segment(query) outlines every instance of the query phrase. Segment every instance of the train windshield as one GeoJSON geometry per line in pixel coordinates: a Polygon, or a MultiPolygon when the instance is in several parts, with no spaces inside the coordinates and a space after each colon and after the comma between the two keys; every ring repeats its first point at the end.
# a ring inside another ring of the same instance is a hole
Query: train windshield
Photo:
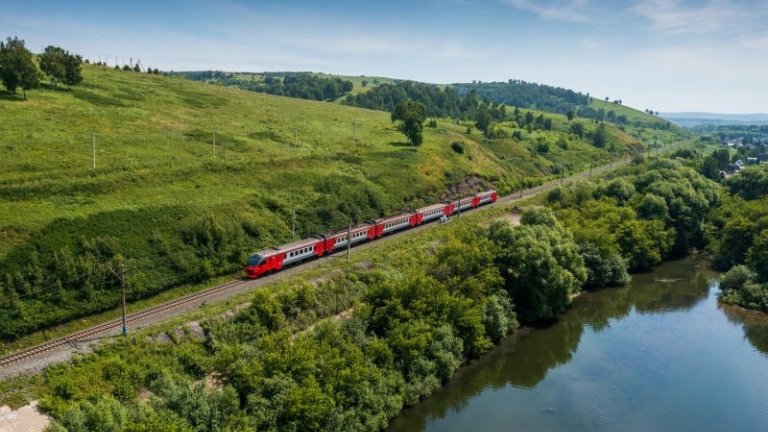
{"type": "Polygon", "coordinates": [[[248,262],[248,266],[255,266],[260,264],[264,261],[264,257],[262,255],[258,254],[253,254],[249,256],[248,262]]]}

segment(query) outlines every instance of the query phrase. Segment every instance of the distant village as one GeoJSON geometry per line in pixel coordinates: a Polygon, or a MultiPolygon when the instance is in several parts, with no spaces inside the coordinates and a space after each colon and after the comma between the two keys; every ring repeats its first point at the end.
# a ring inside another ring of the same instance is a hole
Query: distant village
{"type": "Polygon", "coordinates": [[[768,135],[765,136],[751,136],[746,139],[742,136],[736,137],[724,137],[722,142],[730,148],[737,150],[734,161],[727,166],[724,174],[732,174],[746,166],[764,163],[768,163],[768,152],[765,151],[768,144],[768,135]]]}

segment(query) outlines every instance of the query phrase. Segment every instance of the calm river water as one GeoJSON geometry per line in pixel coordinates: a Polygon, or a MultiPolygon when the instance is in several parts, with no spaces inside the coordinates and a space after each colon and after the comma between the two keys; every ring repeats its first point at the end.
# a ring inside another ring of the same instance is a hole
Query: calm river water
{"type": "Polygon", "coordinates": [[[766,316],[716,304],[717,283],[702,261],[690,258],[665,264],[652,273],[635,275],[629,288],[609,289],[580,296],[555,325],[508,339],[497,349],[461,370],[448,385],[420,404],[403,412],[391,425],[390,431],[472,431],[768,431],[768,320],[766,316]]]}

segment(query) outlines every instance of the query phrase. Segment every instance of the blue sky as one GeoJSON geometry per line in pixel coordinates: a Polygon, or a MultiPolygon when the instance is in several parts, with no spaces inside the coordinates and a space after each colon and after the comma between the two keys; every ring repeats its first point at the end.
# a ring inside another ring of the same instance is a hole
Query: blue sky
{"type": "Polygon", "coordinates": [[[375,75],[440,83],[520,79],[565,87],[597,96],[623,100],[626,105],[663,111],[701,111],[735,113],[768,112],[768,1],[590,0],[441,0],[368,2],[354,1],[211,1],[193,0],[121,1],[28,1],[3,4],[0,16],[0,36],[19,35],[34,52],[51,43],[94,60],[108,60],[110,64],[140,58],[143,65],[169,70],[217,69],[234,71],[305,70],[351,75],[375,75]]]}

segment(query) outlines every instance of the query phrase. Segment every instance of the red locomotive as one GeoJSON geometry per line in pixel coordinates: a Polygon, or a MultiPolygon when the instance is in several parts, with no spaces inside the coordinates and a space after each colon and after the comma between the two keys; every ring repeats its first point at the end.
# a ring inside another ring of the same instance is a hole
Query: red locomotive
{"type": "Polygon", "coordinates": [[[250,255],[245,270],[247,278],[256,278],[265,274],[278,271],[287,266],[301,262],[310,258],[323,256],[346,248],[349,243],[352,247],[359,243],[377,239],[389,233],[413,227],[445,217],[449,217],[462,211],[469,210],[497,200],[497,194],[495,190],[488,190],[477,194],[460,198],[454,201],[435,204],[395,215],[379,219],[353,227],[350,231],[344,230],[329,234],[317,236],[264,250],[250,255]]]}

